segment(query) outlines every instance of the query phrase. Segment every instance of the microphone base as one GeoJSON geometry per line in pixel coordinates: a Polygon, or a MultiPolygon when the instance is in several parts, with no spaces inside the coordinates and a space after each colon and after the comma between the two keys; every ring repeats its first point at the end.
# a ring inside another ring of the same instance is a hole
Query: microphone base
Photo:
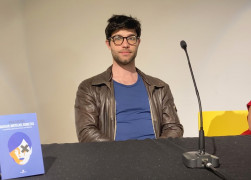
{"type": "Polygon", "coordinates": [[[204,168],[205,166],[205,164],[210,163],[212,164],[212,167],[218,167],[220,163],[219,162],[219,158],[216,156],[206,153],[206,152],[203,154],[198,151],[190,151],[192,152],[187,152],[183,153],[182,157],[184,165],[190,168],[204,168]]]}

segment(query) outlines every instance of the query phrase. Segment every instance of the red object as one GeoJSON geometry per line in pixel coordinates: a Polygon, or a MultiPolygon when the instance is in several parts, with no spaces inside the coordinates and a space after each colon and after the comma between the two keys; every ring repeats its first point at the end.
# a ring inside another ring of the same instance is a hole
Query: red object
{"type": "Polygon", "coordinates": [[[251,100],[247,105],[248,111],[251,105],[251,100]]]}
{"type": "Polygon", "coordinates": [[[240,135],[251,135],[251,131],[249,129],[245,131],[240,135]]]}
{"type": "MultiPolygon", "coordinates": [[[[251,131],[249,129],[245,131],[240,135],[251,135],[251,131]]],[[[251,100],[247,105],[247,106],[248,111],[251,105],[251,100]]]]}

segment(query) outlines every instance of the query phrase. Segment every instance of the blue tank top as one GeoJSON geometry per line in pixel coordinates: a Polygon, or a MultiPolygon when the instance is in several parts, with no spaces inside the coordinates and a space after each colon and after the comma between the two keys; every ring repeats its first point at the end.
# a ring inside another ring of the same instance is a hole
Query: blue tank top
{"type": "Polygon", "coordinates": [[[147,91],[142,79],[138,74],[138,79],[136,83],[132,85],[125,85],[114,81],[114,89],[116,105],[116,136],[115,140],[118,141],[133,139],[137,139],[142,140],[142,139],[151,138],[151,139],[155,138],[151,116],[149,103],[147,91]]]}

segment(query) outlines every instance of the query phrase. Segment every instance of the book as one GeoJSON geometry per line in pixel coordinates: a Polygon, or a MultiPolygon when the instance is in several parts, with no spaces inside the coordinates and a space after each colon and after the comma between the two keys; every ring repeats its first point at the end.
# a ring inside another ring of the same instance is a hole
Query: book
{"type": "Polygon", "coordinates": [[[39,132],[36,113],[28,113],[24,114],[4,115],[0,115],[0,171],[2,179],[7,179],[44,174],[44,168],[43,159],[40,141],[39,132]]]}

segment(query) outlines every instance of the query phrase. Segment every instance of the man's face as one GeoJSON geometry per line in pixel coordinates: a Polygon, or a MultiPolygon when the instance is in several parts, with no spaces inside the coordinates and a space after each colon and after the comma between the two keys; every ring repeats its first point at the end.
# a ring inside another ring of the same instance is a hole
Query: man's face
{"type": "MultiPolygon", "coordinates": [[[[108,41],[107,39],[106,43],[108,47],[111,51],[113,58],[114,63],[116,63],[119,65],[127,65],[131,63],[134,63],[140,41],[140,39],[137,39],[137,42],[133,45],[131,45],[128,43],[126,38],[124,38],[123,44],[119,45],[114,44],[113,40],[108,41]]],[[[122,30],[115,31],[112,35],[111,37],[119,36],[126,37],[133,36],[137,36],[135,30],[129,29],[120,29],[122,30]]]]}

